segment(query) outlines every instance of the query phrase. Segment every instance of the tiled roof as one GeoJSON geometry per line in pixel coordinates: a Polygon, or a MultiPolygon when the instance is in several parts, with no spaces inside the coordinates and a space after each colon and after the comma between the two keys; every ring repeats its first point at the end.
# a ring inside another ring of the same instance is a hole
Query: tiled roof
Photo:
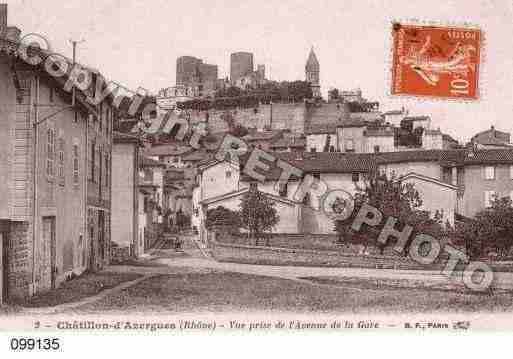
{"type": "Polygon", "coordinates": [[[383,128],[369,128],[366,130],[365,131],[364,135],[367,136],[387,136],[385,137],[394,136],[395,131],[391,128],[389,127],[385,127],[387,128],[381,127],[383,128]]]}
{"type": "Polygon", "coordinates": [[[364,127],[367,125],[366,121],[361,118],[351,118],[341,121],[341,123],[337,126],[340,127],[364,127]]]}
{"type": "Polygon", "coordinates": [[[275,141],[269,146],[272,148],[285,148],[289,147],[298,148],[302,148],[306,147],[306,139],[302,138],[294,138],[288,137],[286,138],[282,138],[275,141]]]}
{"type": "Polygon", "coordinates": [[[407,116],[409,117],[405,117],[403,121],[426,121],[430,120],[430,117],[428,116],[407,116]]]}
{"type": "Polygon", "coordinates": [[[459,143],[458,141],[451,136],[447,134],[442,134],[443,141],[444,140],[452,142],[459,143]]]}
{"type": "Polygon", "coordinates": [[[155,145],[145,151],[145,154],[149,156],[169,156],[180,155],[188,153],[192,151],[191,147],[181,142],[177,142],[176,144],[167,144],[155,145]]]}
{"type": "Polygon", "coordinates": [[[198,150],[200,151],[195,151],[186,155],[182,158],[182,161],[202,161],[212,157],[212,154],[207,153],[204,151],[198,150]]]}
{"type": "Polygon", "coordinates": [[[138,144],[142,146],[143,142],[141,138],[139,136],[132,134],[113,131],[113,139],[114,143],[134,143],[138,144]]]}
{"type": "Polygon", "coordinates": [[[145,156],[141,156],[140,159],[140,165],[143,167],[166,167],[166,164],[165,164],[161,162],[145,156]]]}
{"type": "MultiPolygon", "coordinates": [[[[282,160],[297,168],[301,169],[305,173],[341,173],[364,172],[371,172],[375,167],[375,162],[373,154],[350,154],[331,152],[317,152],[313,153],[309,152],[294,153],[286,152],[274,152],[270,153],[277,158],[282,160]]],[[[268,180],[278,180],[281,174],[282,170],[275,162],[270,165],[269,171],[264,171],[256,170],[260,173],[268,180]]],[[[249,180],[249,176],[243,176],[241,180],[249,180]]],[[[260,159],[264,163],[267,161],[260,159]]]]}
{"type": "Polygon", "coordinates": [[[336,131],[338,124],[336,123],[328,123],[322,124],[316,123],[314,124],[310,123],[312,124],[305,125],[305,134],[332,134],[336,133],[336,131]]]}
{"type": "Polygon", "coordinates": [[[506,142],[501,140],[494,137],[488,137],[483,139],[474,141],[476,142],[476,143],[484,145],[501,146],[507,147],[510,146],[509,143],[506,142]]]}
{"type": "Polygon", "coordinates": [[[467,152],[464,163],[466,165],[491,164],[513,164],[513,149],[485,149],[472,152],[468,151],[467,152]]]}
{"type": "Polygon", "coordinates": [[[253,131],[242,138],[247,141],[252,141],[269,140],[277,137],[281,135],[283,131],[279,130],[274,130],[270,131],[253,131]]]}
{"type": "MultiPolygon", "coordinates": [[[[371,153],[367,154],[318,152],[313,153],[309,152],[269,152],[273,156],[286,162],[306,173],[337,173],[370,172],[376,169],[378,165],[407,162],[436,162],[443,166],[454,166],[488,164],[513,164],[513,149],[478,150],[472,153],[468,150],[421,150],[381,153],[377,154],[371,153]]],[[[266,171],[257,169],[256,171],[264,175],[267,180],[278,180],[283,170],[274,163],[268,163],[264,159],[259,160],[269,165],[270,169],[266,171]]],[[[251,179],[244,174],[241,179],[247,181],[251,179]]],[[[241,158],[243,165],[248,157],[247,155],[241,158]]]]}
{"type": "Polygon", "coordinates": [[[377,163],[382,164],[390,163],[413,162],[438,161],[444,151],[440,150],[407,150],[409,151],[385,152],[376,154],[376,159],[377,163]]]}

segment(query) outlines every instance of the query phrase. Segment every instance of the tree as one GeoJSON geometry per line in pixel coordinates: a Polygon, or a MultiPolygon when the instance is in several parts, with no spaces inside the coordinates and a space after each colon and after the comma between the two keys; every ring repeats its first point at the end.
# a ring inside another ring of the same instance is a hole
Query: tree
{"type": "Polygon", "coordinates": [[[328,91],[328,97],[329,101],[334,101],[339,99],[340,93],[339,95],[339,90],[337,88],[333,88],[328,91]]]}
{"type": "Polygon", "coordinates": [[[255,239],[255,245],[258,245],[259,240],[264,232],[270,231],[273,227],[277,225],[279,221],[279,216],[277,213],[274,202],[257,189],[252,186],[248,192],[243,195],[240,205],[240,216],[242,223],[242,227],[248,230],[251,239],[255,239]]]}
{"type": "MultiPolygon", "coordinates": [[[[379,235],[381,228],[365,226],[358,234],[352,230],[351,226],[358,212],[364,203],[371,205],[380,211],[383,215],[382,226],[389,217],[395,217],[401,226],[410,225],[413,229],[410,239],[405,245],[403,254],[406,255],[412,239],[419,233],[427,234],[440,239],[445,230],[442,224],[442,215],[438,212],[432,217],[429,211],[421,210],[422,200],[419,193],[412,183],[405,183],[396,178],[395,173],[389,177],[384,173],[372,173],[364,178],[364,184],[358,188],[354,198],[355,202],[355,208],[350,219],[343,221],[335,221],[335,230],[339,235],[339,241],[352,242],[363,244],[371,243],[379,248],[382,254],[386,245],[376,241],[379,235]]],[[[336,200],[333,205],[338,205],[336,200]]]]}
{"type": "Polygon", "coordinates": [[[241,222],[239,214],[237,211],[233,211],[227,208],[222,206],[217,207],[212,209],[207,210],[206,227],[210,230],[218,228],[223,228],[227,230],[231,233],[238,233],[239,229],[241,226],[241,222]]]}
{"type": "Polygon", "coordinates": [[[491,251],[496,252],[499,257],[505,257],[510,251],[513,245],[513,209],[512,200],[508,197],[500,198],[496,197],[492,199],[490,208],[481,211],[476,214],[474,219],[466,221],[457,225],[453,233],[454,237],[465,246],[466,252],[470,258],[474,258],[485,255],[491,251]]]}

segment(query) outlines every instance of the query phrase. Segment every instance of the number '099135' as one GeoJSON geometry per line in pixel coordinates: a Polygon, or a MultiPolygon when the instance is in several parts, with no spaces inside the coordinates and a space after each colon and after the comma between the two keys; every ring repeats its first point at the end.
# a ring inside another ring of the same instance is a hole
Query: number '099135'
{"type": "Polygon", "coordinates": [[[59,339],[55,338],[12,338],[10,341],[10,349],[15,351],[48,350],[59,350],[60,346],[59,339]]]}

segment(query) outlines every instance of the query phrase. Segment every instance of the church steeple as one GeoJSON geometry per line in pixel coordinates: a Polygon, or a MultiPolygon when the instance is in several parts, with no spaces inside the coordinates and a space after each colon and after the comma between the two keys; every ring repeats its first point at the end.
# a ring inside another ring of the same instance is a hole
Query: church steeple
{"type": "Polygon", "coordinates": [[[320,86],[320,67],[319,62],[312,46],[311,50],[308,57],[305,67],[305,73],[306,81],[310,83],[314,97],[321,97],[320,86]]]}
{"type": "Polygon", "coordinates": [[[317,71],[318,73],[320,66],[318,60],[314,51],[314,47],[312,45],[305,68],[305,71],[317,71]]]}

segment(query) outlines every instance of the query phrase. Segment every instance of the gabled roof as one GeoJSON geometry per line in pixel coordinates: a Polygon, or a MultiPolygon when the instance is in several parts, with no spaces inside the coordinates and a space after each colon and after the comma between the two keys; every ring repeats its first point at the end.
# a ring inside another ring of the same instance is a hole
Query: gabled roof
{"type": "Polygon", "coordinates": [[[413,172],[411,172],[407,174],[402,176],[397,180],[402,181],[414,178],[422,181],[431,183],[444,187],[448,188],[452,190],[457,191],[458,187],[451,184],[446,183],[434,178],[413,172]]]}
{"type": "MultiPolygon", "coordinates": [[[[200,204],[205,205],[209,205],[217,202],[235,197],[241,196],[249,191],[249,188],[244,188],[244,189],[237,191],[232,192],[214,197],[201,201],[200,204]]],[[[295,205],[300,203],[291,200],[285,197],[276,196],[266,192],[260,191],[263,195],[275,201],[284,203],[290,205],[295,205]]]]}

